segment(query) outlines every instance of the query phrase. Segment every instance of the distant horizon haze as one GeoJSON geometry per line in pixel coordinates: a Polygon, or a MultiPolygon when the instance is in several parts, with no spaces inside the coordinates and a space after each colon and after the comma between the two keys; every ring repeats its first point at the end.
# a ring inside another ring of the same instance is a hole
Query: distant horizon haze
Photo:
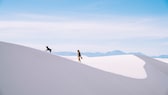
{"type": "Polygon", "coordinates": [[[168,0],[0,0],[0,41],[10,42],[27,46],[43,50],[46,45],[52,48],[56,51],[75,51],[79,49],[82,51],[105,52],[113,50],[119,50],[127,52],[141,52],[149,56],[168,55],[168,26],[168,0]]]}

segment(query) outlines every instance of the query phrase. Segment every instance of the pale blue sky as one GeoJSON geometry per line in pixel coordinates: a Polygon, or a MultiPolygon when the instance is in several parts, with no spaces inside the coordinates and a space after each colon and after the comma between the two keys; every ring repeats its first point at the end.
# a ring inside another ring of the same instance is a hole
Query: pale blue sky
{"type": "Polygon", "coordinates": [[[168,0],[0,0],[0,41],[4,41],[9,42],[20,44],[44,50],[46,45],[48,45],[56,51],[76,51],[78,48],[82,51],[95,51],[104,52],[114,50],[121,50],[127,52],[140,52],[144,53],[148,55],[153,55],[168,54],[168,27],[167,29],[168,21],[168,0]]]}

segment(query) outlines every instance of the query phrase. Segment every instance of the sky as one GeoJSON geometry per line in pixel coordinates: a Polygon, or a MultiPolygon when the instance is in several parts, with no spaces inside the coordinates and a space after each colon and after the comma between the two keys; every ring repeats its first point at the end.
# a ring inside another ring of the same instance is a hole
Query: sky
{"type": "Polygon", "coordinates": [[[140,52],[145,54],[154,56],[159,55],[168,54],[168,15],[168,0],[0,0],[0,41],[2,41],[19,44],[31,47],[42,50],[45,50],[45,46],[49,46],[51,48],[55,51],[75,51],[79,48],[83,52],[87,51],[92,52],[104,52],[116,50],[120,50],[126,52],[140,52]]]}

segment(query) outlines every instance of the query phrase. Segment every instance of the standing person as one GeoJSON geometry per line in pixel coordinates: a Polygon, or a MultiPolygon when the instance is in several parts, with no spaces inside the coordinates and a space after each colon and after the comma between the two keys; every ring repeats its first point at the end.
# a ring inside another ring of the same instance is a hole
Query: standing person
{"type": "Polygon", "coordinates": [[[80,51],[78,49],[77,52],[78,61],[81,62],[82,57],[80,51]]]}

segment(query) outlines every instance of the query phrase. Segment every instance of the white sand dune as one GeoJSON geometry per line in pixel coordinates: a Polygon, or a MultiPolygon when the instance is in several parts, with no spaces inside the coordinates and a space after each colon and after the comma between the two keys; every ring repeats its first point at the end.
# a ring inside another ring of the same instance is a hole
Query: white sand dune
{"type": "Polygon", "coordinates": [[[157,60],[164,62],[168,64],[168,58],[154,58],[157,60]]]}
{"type": "MultiPolygon", "coordinates": [[[[132,72],[131,73],[125,70],[121,73],[116,73],[121,71],[107,69],[107,71],[105,66],[103,71],[101,68],[95,69],[98,67],[92,67],[69,60],[58,56],[52,55],[48,53],[40,51],[34,49],[8,43],[0,42],[0,95],[168,95],[168,65],[164,63],[150,58],[145,56],[132,56],[134,55],[125,56],[126,59],[129,58],[128,60],[139,60],[138,63],[132,64],[125,62],[125,65],[126,67],[128,63],[128,65],[139,66],[134,68],[140,68],[137,70],[128,70],[132,72]],[[137,76],[138,72],[143,73],[137,76]],[[134,73],[136,75],[130,75],[134,73]]],[[[102,63],[105,63],[109,61],[113,63],[112,61],[102,59],[102,63]]],[[[119,64],[116,68],[121,66],[120,60],[115,64],[119,64]]],[[[124,56],[121,56],[121,62],[124,62],[123,60],[124,56]]],[[[128,66],[127,69],[134,69],[130,66],[128,66]]],[[[113,60],[119,60],[119,56],[113,60]]],[[[92,61],[86,60],[84,62],[90,62],[92,61]]],[[[92,63],[96,64],[93,60],[92,63]]],[[[112,68],[111,65],[108,67],[112,68]]],[[[132,62],[138,62],[134,61],[132,62]]],[[[109,59],[111,58],[106,58],[109,59]]],[[[92,65],[95,66],[97,65],[92,65]]]]}
{"type": "MultiPolygon", "coordinates": [[[[128,77],[132,78],[141,79],[145,79],[147,76],[146,72],[144,68],[145,64],[146,64],[145,61],[144,61],[136,56],[132,55],[118,55],[114,56],[110,56],[96,57],[88,57],[84,56],[82,60],[82,63],[89,66],[102,70],[108,72],[117,74],[128,77]]],[[[76,59],[78,58],[71,56],[63,56],[65,57],[72,60],[77,61],[76,59]]]]}

